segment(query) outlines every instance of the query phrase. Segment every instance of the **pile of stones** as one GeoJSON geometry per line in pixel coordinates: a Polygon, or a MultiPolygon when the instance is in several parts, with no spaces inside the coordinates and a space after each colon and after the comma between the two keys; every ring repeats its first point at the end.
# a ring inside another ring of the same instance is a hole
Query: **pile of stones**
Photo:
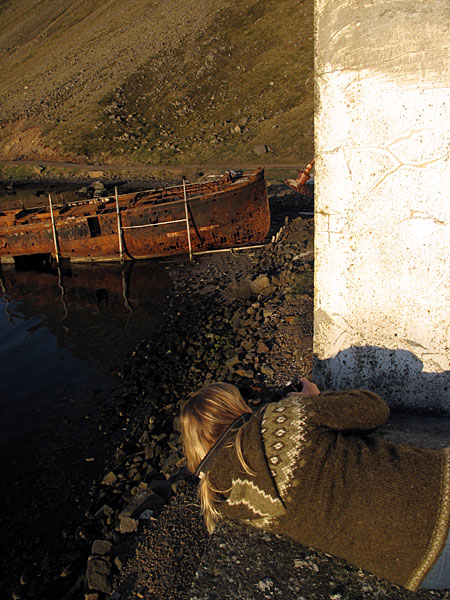
{"type": "Polygon", "coordinates": [[[114,463],[92,490],[92,506],[86,514],[87,525],[78,532],[92,545],[85,576],[85,600],[101,600],[114,592],[114,580],[120,576],[124,561],[121,555],[125,541],[134,537],[144,523],[157,518],[165,504],[189,476],[181,448],[178,421],[180,407],[186,395],[211,381],[226,380],[240,387],[251,406],[280,397],[300,367],[298,357],[286,361],[280,341],[284,329],[295,325],[295,308],[304,304],[312,313],[312,278],[304,289],[294,292],[300,275],[311,274],[313,267],[312,238],[312,220],[297,219],[282,230],[277,242],[248,253],[224,254],[214,260],[204,258],[188,268],[175,264],[170,267],[173,284],[165,316],[156,335],[137,347],[120,373],[122,384],[115,408],[120,425],[120,436],[117,444],[114,463]]]}

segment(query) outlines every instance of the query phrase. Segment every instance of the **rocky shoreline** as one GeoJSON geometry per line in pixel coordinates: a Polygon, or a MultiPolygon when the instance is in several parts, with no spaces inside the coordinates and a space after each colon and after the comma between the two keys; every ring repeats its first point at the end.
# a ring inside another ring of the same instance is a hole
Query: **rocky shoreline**
{"type": "MultiPolygon", "coordinates": [[[[186,476],[176,423],[180,405],[186,395],[209,380],[227,380],[236,383],[256,407],[260,403],[259,396],[269,400],[280,396],[290,381],[311,371],[312,331],[313,219],[298,217],[288,224],[285,215],[309,208],[274,184],[271,189],[274,241],[255,250],[216,253],[197,258],[192,265],[180,262],[167,263],[172,282],[164,317],[153,337],[137,346],[116,372],[120,385],[111,397],[95,400],[98,405],[96,414],[80,418],[77,427],[82,431],[89,424],[91,437],[97,428],[103,434],[96,453],[85,457],[86,467],[98,474],[93,484],[78,477],[69,483],[78,516],[74,521],[66,511],[67,521],[54,532],[60,542],[42,548],[45,538],[34,536],[24,552],[22,542],[12,549],[13,569],[4,561],[4,571],[15,582],[10,590],[13,598],[79,598],[84,594],[91,600],[106,598],[123,587],[130,589],[130,571],[138,537],[158,539],[156,555],[137,571],[142,575],[153,568],[154,574],[147,579],[158,593],[144,597],[183,598],[195,573],[207,538],[195,497],[194,483],[186,476]],[[171,539],[170,557],[162,550],[171,539]]],[[[14,544],[12,532],[7,545],[14,544]]],[[[28,518],[24,511],[23,527],[28,518]]]]}
{"type": "Polygon", "coordinates": [[[235,254],[218,254],[205,258],[188,268],[175,266],[171,270],[174,283],[167,313],[171,318],[161,326],[161,336],[136,348],[122,376],[121,411],[129,414],[128,432],[116,450],[114,467],[102,478],[102,488],[88,515],[98,534],[88,561],[85,583],[86,599],[95,600],[111,595],[116,598],[136,592],[136,597],[181,598],[187,593],[207,536],[199,512],[193,484],[185,469],[177,427],[177,417],[180,405],[186,395],[208,381],[225,380],[237,384],[254,406],[282,395],[286,388],[300,373],[309,375],[311,367],[312,263],[312,221],[299,218],[284,228],[277,242],[257,251],[235,254]],[[125,559],[141,534],[145,544],[153,549],[153,560],[143,563],[134,555],[128,565],[125,559]],[[177,560],[169,560],[160,549],[169,543],[166,535],[161,543],[161,532],[172,519],[177,530],[172,539],[172,554],[178,548],[177,560]],[[190,506],[190,528],[186,526],[186,505],[190,506]],[[149,540],[152,536],[158,540],[158,552],[149,540]],[[184,539],[185,548],[180,556],[179,545],[184,539]],[[163,510],[169,501],[170,511],[163,510]],[[182,570],[181,580],[175,574],[182,570]]]}

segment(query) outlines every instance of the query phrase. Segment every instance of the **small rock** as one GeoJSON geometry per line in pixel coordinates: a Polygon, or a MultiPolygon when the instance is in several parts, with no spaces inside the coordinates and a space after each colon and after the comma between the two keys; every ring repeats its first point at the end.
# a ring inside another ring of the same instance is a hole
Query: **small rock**
{"type": "Polygon", "coordinates": [[[103,485],[105,485],[110,486],[115,484],[117,480],[117,477],[114,472],[110,471],[110,472],[106,474],[101,483],[103,485]]]}
{"type": "Polygon", "coordinates": [[[60,574],[60,577],[64,578],[69,576],[71,573],[72,572],[71,565],[66,565],[63,569],[60,574]]]}
{"type": "Polygon", "coordinates": [[[261,156],[267,153],[267,147],[264,145],[258,145],[253,148],[253,152],[258,156],[261,156]]]}
{"type": "Polygon", "coordinates": [[[124,451],[119,447],[117,447],[114,456],[116,461],[120,461],[121,460],[126,456],[124,451]]]}
{"type": "Polygon", "coordinates": [[[108,593],[112,593],[112,587],[110,577],[110,573],[111,569],[109,560],[104,557],[94,556],[96,557],[89,557],[87,566],[86,577],[86,584],[88,589],[108,593]]]}
{"type": "Polygon", "coordinates": [[[274,584],[273,580],[267,577],[258,582],[257,586],[259,590],[263,591],[263,592],[271,589],[271,588],[274,584]]]}
{"type": "MultiPolygon", "coordinates": [[[[170,483],[165,480],[153,480],[149,486],[152,492],[162,498],[166,501],[172,496],[172,487],[170,483]]],[[[181,460],[184,466],[184,462],[185,457],[183,456],[181,460]]],[[[176,465],[177,463],[181,461],[177,461],[176,465]]]]}
{"type": "Polygon", "coordinates": [[[112,543],[106,540],[95,540],[92,546],[91,551],[92,554],[101,555],[107,554],[111,551],[112,543]]]}
{"type": "Polygon", "coordinates": [[[247,299],[251,297],[252,291],[248,280],[244,279],[245,280],[235,281],[230,285],[229,294],[232,298],[236,298],[247,299]]]}
{"type": "Polygon", "coordinates": [[[236,371],[236,374],[240,376],[240,377],[244,377],[249,379],[253,379],[254,375],[254,371],[252,370],[248,370],[240,369],[236,371]]]}
{"type": "Polygon", "coordinates": [[[242,345],[247,351],[251,350],[255,345],[256,343],[254,339],[251,338],[243,340],[242,345]]]}
{"type": "Polygon", "coordinates": [[[94,189],[105,189],[105,188],[104,184],[100,181],[96,180],[98,181],[94,181],[91,185],[94,189]]]}
{"type": "Polygon", "coordinates": [[[105,504],[94,514],[95,518],[98,519],[111,516],[114,514],[114,510],[109,506],[105,504]]]}
{"type": "Polygon", "coordinates": [[[132,481],[140,481],[141,477],[141,475],[137,468],[133,468],[135,467],[128,469],[127,475],[128,479],[132,481]]]}
{"type": "Polygon", "coordinates": [[[268,376],[273,376],[275,372],[274,371],[272,368],[267,365],[262,365],[260,370],[261,370],[262,373],[268,376]]]}
{"type": "Polygon", "coordinates": [[[137,531],[138,527],[138,523],[136,519],[129,517],[121,517],[120,520],[119,530],[121,534],[128,533],[129,533],[137,531]]]}
{"type": "Polygon", "coordinates": [[[154,458],[155,452],[155,444],[153,443],[150,445],[145,447],[144,454],[146,460],[150,460],[154,458]]]}
{"type": "Polygon", "coordinates": [[[233,329],[240,329],[242,319],[241,316],[239,308],[233,315],[231,319],[230,320],[230,325],[231,325],[233,329]]]}
{"type": "Polygon", "coordinates": [[[240,360],[238,355],[234,355],[226,361],[225,362],[225,366],[227,369],[231,369],[235,365],[240,363],[240,360]]]}
{"type": "Polygon", "coordinates": [[[148,446],[150,443],[149,434],[148,436],[148,431],[145,431],[142,435],[139,440],[139,444],[144,447],[148,446]]]}
{"type": "Polygon", "coordinates": [[[265,275],[259,275],[256,279],[250,282],[250,286],[251,290],[254,294],[268,295],[274,292],[276,288],[270,282],[269,278],[265,275]]]}
{"type": "Polygon", "coordinates": [[[265,354],[269,352],[269,348],[268,347],[263,341],[259,341],[256,350],[258,354],[265,354]]]}
{"type": "Polygon", "coordinates": [[[158,494],[154,493],[151,493],[147,500],[146,499],[145,506],[146,508],[150,508],[154,514],[159,514],[159,513],[165,505],[166,503],[164,499],[158,494]]]}

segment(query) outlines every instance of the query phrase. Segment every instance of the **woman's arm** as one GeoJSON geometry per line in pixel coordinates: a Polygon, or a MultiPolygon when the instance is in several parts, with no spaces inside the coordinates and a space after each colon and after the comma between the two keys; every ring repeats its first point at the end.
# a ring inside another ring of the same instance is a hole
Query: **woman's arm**
{"type": "Polygon", "coordinates": [[[287,397],[297,397],[303,400],[309,397],[311,410],[310,418],[317,426],[324,426],[339,431],[366,431],[376,429],[385,423],[389,416],[389,408],[381,398],[372,392],[365,390],[329,391],[321,392],[314,383],[304,378],[299,380],[303,385],[301,392],[290,393],[287,397]]]}

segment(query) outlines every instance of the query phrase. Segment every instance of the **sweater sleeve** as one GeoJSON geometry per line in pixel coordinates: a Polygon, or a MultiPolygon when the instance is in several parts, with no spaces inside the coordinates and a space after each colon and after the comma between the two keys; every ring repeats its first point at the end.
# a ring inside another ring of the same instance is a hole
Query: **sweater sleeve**
{"type": "Polygon", "coordinates": [[[337,431],[368,432],[378,428],[386,422],[390,412],[388,406],[379,396],[372,392],[364,390],[348,390],[344,391],[326,391],[313,398],[305,399],[311,406],[310,420],[318,426],[323,426],[337,431]]]}

